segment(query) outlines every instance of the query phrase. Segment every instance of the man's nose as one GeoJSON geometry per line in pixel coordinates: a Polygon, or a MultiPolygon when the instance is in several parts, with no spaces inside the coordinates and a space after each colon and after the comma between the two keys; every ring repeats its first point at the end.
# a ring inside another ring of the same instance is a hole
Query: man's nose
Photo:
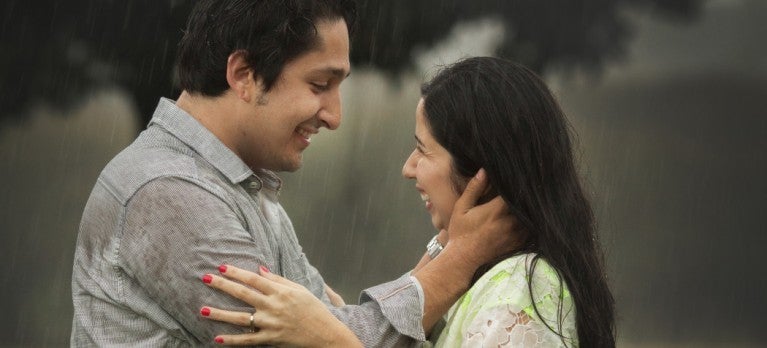
{"type": "Polygon", "coordinates": [[[323,126],[331,130],[335,130],[340,126],[342,114],[342,108],[341,103],[340,90],[336,89],[334,92],[326,95],[323,100],[323,106],[319,114],[319,118],[323,126]]]}

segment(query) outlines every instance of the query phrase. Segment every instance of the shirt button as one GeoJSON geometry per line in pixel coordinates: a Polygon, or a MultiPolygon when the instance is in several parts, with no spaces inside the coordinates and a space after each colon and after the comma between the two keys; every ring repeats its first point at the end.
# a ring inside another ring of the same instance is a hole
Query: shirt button
{"type": "Polygon", "coordinates": [[[249,188],[255,190],[260,190],[261,186],[261,184],[257,181],[253,181],[248,184],[249,188]]]}

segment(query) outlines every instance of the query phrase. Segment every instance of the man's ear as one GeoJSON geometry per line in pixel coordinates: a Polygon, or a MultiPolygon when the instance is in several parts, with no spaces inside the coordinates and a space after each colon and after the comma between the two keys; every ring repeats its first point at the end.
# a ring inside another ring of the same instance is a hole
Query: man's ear
{"type": "Polygon", "coordinates": [[[246,52],[242,50],[238,50],[229,55],[227,62],[226,77],[229,87],[239,98],[248,103],[254,98],[258,98],[261,91],[261,78],[254,75],[253,71],[246,61],[246,52]]]}

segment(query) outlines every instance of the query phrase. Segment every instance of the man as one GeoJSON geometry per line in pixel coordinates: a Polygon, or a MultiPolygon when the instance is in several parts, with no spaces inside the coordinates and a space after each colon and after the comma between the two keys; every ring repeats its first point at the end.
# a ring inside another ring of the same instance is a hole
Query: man
{"type": "MultiPolygon", "coordinates": [[[[356,19],[353,2],[341,0],[200,0],[194,8],[179,49],[179,77],[183,91],[176,102],[162,98],[146,131],[109,163],[99,177],[84,211],[77,243],[72,286],[75,312],[71,340],[72,346],[103,345],[170,346],[212,344],[216,334],[245,330],[202,319],[196,311],[204,304],[215,304],[235,310],[248,311],[239,301],[205,287],[198,279],[224,262],[250,270],[262,266],[306,287],[330,306],[325,282],[303,255],[289,219],[276,199],[281,183],[274,171],[295,171],[301,166],[302,153],[321,128],[336,129],[341,121],[340,84],[349,73],[349,33],[356,19]]],[[[429,329],[466,288],[474,268],[497,253],[485,239],[453,238],[456,232],[475,230],[488,233],[511,224],[500,208],[473,208],[455,222],[456,231],[443,252],[452,255],[434,260],[416,273],[366,290],[359,306],[332,307],[331,311],[354,332],[366,346],[406,345],[424,338],[429,329]]]]}

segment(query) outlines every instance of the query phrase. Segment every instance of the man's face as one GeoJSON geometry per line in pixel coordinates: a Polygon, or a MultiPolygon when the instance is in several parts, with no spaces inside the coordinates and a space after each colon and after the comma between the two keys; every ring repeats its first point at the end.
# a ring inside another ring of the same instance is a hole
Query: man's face
{"type": "Polygon", "coordinates": [[[240,149],[249,166],[277,171],[294,171],[301,167],[302,161],[302,152],[310,145],[311,137],[323,127],[333,130],[340,126],[341,115],[340,84],[350,72],[348,29],[343,20],[320,21],[315,24],[318,31],[318,46],[285,65],[283,70],[270,91],[263,93],[251,102],[253,111],[242,124],[242,135],[247,138],[246,148],[240,149]]]}

